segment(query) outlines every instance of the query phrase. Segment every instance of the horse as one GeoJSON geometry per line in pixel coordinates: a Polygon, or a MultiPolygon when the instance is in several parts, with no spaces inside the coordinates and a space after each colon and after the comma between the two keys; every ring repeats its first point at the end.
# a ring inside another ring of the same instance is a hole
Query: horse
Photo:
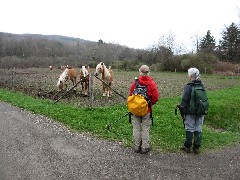
{"type": "MultiPolygon", "coordinates": [[[[77,76],[77,72],[74,68],[70,69],[69,68],[65,68],[65,69],[60,76],[58,81],[57,83],[57,87],[62,91],[64,88],[64,84],[67,89],[67,85],[66,83],[69,79],[70,81],[71,79],[73,86],[76,84],[77,76]]],[[[76,91],[76,89],[73,90],[76,91]]]]}
{"type": "Polygon", "coordinates": [[[60,69],[63,71],[67,68],[65,67],[67,66],[61,65],[60,69]]]}
{"type": "Polygon", "coordinates": [[[80,78],[82,89],[82,94],[86,95],[87,96],[89,92],[89,66],[87,70],[85,66],[82,66],[81,70],[80,71],[80,78]]]}
{"type": "Polygon", "coordinates": [[[96,72],[95,70],[94,76],[98,76],[100,74],[102,75],[102,79],[103,83],[102,81],[103,89],[103,96],[105,96],[109,97],[110,95],[111,88],[110,88],[112,84],[113,78],[113,72],[111,68],[109,69],[107,68],[103,62],[100,62],[96,67],[96,72]]]}
{"type": "Polygon", "coordinates": [[[71,69],[72,69],[72,66],[68,65],[62,65],[61,64],[60,69],[64,71],[66,68],[71,69]]]}

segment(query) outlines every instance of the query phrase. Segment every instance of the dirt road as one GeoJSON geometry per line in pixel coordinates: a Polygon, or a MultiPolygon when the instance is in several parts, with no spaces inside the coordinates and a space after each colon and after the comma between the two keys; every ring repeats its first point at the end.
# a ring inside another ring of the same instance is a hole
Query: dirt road
{"type": "Polygon", "coordinates": [[[171,180],[184,179],[234,180],[240,180],[240,143],[233,147],[229,147],[223,150],[198,155],[179,153],[173,153],[169,154],[152,152],[148,155],[136,154],[129,148],[125,148],[117,143],[100,140],[91,137],[87,135],[70,132],[67,128],[43,116],[33,114],[0,101],[0,180],[72,180],[77,179],[84,180],[115,179],[162,180],[167,179],[171,180]]]}

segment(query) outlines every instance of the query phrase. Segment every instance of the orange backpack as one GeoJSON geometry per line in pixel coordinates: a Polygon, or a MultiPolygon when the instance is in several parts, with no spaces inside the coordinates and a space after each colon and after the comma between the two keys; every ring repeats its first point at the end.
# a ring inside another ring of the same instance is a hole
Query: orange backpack
{"type": "Polygon", "coordinates": [[[135,81],[136,85],[135,89],[133,91],[132,95],[128,97],[127,102],[128,111],[137,116],[143,116],[147,114],[149,106],[149,100],[147,96],[147,88],[148,87],[139,85],[138,80],[137,78],[135,81]]]}

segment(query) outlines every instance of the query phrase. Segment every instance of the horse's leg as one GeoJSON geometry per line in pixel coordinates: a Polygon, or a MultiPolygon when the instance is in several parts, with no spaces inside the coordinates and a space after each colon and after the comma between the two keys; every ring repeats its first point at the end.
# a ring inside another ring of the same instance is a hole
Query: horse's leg
{"type": "Polygon", "coordinates": [[[110,81],[109,84],[109,95],[111,94],[111,90],[113,89],[110,88],[112,84],[112,81],[110,81]]]}
{"type": "Polygon", "coordinates": [[[83,83],[83,87],[84,89],[83,94],[86,95],[86,84],[85,79],[83,83]]]}
{"type": "Polygon", "coordinates": [[[89,92],[89,80],[87,77],[84,81],[84,95],[88,96],[89,92]]]}
{"type": "Polygon", "coordinates": [[[111,96],[110,95],[110,93],[111,87],[110,89],[111,83],[112,82],[108,82],[107,91],[107,97],[111,96]]]}
{"type": "Polygon", "coordinates": [[[83,82],[81,82],[81,93],[83,94],[84,89],[83,82]]]}
{"type": "Polygon", "coordinates": [[[63,89],[64,87],[65,85],[65,91],[67,88],[67,80],[66,80],[63,85],[63,89]]]}
{"type": "Polygon", "coordinates": [[[84,96],[85,92],[85,82],[82,82],[82,93],[84,96]]]}
{"type": "Polygon", "coordinates": [[[103,87],[103,96],[106,96],[106,87],[105,83],[102,83],[103,87]]]}
{"type": "MultiPolygon", "coordinates": [[[[74,87],[76,83],[76,78],[74,78],[72,79],[71,80],[74,87]]],[[[76,94],[76,88],[75,86],[74,91],[76,94]]]]}
{"type": "Polygon", "coordinates": [[[84,85],[84,95],[88,96],[86,95],[88,95],[87,91],[88,89],[87,84],[87,80],[85,80],[84,85]]]}
{"type": "Polygon", "coordinates": [[[110,96],[109,87],[107,87],[107,97],[109,97],[110,96]]]}
{"type": "Polygon", "coordinates": [[[89,82],[90,81],[86,80],[86,86],[87,96],[89,93],[89,82]]]}

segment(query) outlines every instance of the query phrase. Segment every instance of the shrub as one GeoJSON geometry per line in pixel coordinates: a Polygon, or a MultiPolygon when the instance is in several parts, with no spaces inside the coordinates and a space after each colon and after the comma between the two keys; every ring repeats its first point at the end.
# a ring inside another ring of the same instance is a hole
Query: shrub
{"type": "Polygon", "coordinates": [[[189,68],[191,67],[195,67],[199,69],[201,72],[205,72],[209,74],[212,74],[214,71],[214,67],[216,63],[217,61],[218,63],[218,58],[214,55],[210,53],[206,53],[200,52],[201,53],[193,54],[187,54],[183,56],[182,55],[181,62],[181,70],[185,71],[189,68]]]}
{"type": "Polygon", "coordinates": [[[229,62],[225,62],[219,61],[215,64],[214,73],[216,74],[220,74],[226,76],[237,76],[240,72],[240,64],[233,64],[229,62]]]}

